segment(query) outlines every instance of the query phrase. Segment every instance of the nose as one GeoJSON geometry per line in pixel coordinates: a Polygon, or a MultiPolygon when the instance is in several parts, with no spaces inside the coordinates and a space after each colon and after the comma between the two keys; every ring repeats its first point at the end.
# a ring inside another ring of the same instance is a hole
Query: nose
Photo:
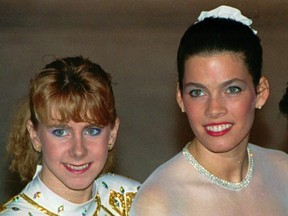
{"type": "Polygon", "coordinates": [[[220,98],[222,97],[211,97],[208,101],[205,110],[205,115],[210,118],[218,118],[226,114],[227,113],[227,109],[225,105],[225,101],[220,98]]]}
{"type": "Polygon", "coordinates": [[[80,159],[86,156],[88,152],[86,145],[85,139],[81,136],[73,136],[72,140],[71,141],[70,156],[75,158],[79,158],[80,159]]]}

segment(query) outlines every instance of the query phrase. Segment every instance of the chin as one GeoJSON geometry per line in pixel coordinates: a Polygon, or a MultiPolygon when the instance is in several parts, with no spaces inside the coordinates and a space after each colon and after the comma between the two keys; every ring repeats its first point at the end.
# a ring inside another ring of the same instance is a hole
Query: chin
{"type": "Polygon", "coordinates": [[[93,184],[94,180],[87,182],[89,181],[84,182],[80,180],[79,182],[75,182],[66,184],[66,185],[69,189],[79,191],[88,189],[93,184]]]}
{"type": "Polygon", "coordinates": [[[209,149],[211,151],[215,153],[226,153],[231,151],[237,147],[235,146],[216,146],[218,147],[213,146],[213,147],[209,149]]]}

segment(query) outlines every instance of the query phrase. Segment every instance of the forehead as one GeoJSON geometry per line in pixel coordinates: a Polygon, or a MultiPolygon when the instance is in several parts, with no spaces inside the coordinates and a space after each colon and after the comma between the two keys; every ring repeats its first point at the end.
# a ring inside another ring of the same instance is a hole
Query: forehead
{"type": "Polygon", "coordinates": [[[244,59],[243,55],[238,53],[228,52],[222,52],[220,53],[206,54],[196,55],[191,57],[186,60],[185,64],[185,68],[184,79],[199,79],[210,80],[215,81],[221,79],[233,79],[237,78],[242,79],[253,79],[249,73],[246,65],[244,59]]]}

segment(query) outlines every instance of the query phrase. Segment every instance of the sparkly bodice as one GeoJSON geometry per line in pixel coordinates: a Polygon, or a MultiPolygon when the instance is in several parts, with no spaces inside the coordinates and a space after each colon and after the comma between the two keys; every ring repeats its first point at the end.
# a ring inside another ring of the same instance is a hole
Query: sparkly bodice
{"type": "Polygon", "coordinates": [[[106,174],[97,179],[94,183],[92,192],[93,198],[82,204],[75,204],[66,200],[54,193],[44,185],[37,174],[29,184],[28,184],[20,194],[14,197],[1,207],[0,211],[0,215],[14,216],[18,215],[41,216],[45,215],[56,216],[84,216],[116,215],[127,216],[133,199],[140,185],[139,183],[125,177],[113,174],[106,174]]]}

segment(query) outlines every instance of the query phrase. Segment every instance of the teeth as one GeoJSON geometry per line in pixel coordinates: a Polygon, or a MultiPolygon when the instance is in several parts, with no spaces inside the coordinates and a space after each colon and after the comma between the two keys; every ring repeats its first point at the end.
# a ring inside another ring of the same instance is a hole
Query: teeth
{"type": "Polygon", "coordinates": [[[233,125],[231,124],[225,124],[221,125],[208,126],[205,128],[209,131],[216,132],[220,132],[229,128],[233,125]]]}
{"type": "Polygon", "coordinates": [[[72,164],[67,164],[65,165],[74,170],[76,170],[78,171],[86,168],[90,165],[89,164],[85,164],[80,166],[70,165],[72,164]]]}

